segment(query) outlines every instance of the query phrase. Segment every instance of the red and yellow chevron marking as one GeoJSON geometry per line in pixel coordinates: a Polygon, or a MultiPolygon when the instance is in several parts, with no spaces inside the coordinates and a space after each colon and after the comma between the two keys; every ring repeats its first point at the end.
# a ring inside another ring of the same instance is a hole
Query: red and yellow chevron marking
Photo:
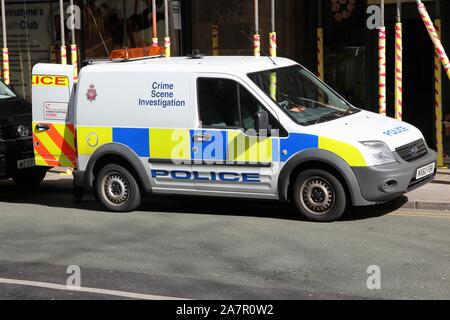
{"type": "Polygon", "coordinates": [[[398,120],[402,120],[402,116],[403,112],[402,108],[403,102],[402,86],[403,82],[403,57],[402,34],[402,23],[397,23],[395,27],[396,34],[395,47],[395,118],[398,120]]]}
{"type": "Polygon", "coordinates": [[[379,113],[382,115],[386,115],[386,30],[384,26],[379,28],[379,113]]]}
{"type": "MultiPolygon", "coordinates": [[[[37,165],[46,166],[71,167],[76,167],[76,162],[77,154],[75,140],[75,130],[73,124],[67,124],[45,123],[51,128],[46,131],[38,131],[36,128],[33,133],[35,159],[37,165]]],[[[33,123],[33,128],[35,128],[37,123],[33,123]]]]}

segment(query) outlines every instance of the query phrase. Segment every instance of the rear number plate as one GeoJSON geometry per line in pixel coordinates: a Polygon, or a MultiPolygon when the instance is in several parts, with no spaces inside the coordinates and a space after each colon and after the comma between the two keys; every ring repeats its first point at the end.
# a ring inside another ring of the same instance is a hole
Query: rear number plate
{"type": "Polygon", "coordinates": [[[435,170],[435,163],[428,165],[424,167],[418,169],[416,175],[416,180],[418,180],[433,174],[435,170]]]}
{"type": "Polygon", "coordinates": [[[35,162],[34,158],[28,158],[30,159],[26,159],[17,161],[17,168],[19,169],[23,169],[27,168],[32,167],[35,165],[35,162]]]}

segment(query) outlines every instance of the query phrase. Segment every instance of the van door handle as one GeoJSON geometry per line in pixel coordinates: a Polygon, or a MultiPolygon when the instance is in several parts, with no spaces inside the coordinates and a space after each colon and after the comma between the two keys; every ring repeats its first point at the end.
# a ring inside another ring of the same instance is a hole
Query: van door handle
{"type": "Polygon", "coordinates": [[[211,142],[212,140],[212,135],[210,134],[194,134],[193,137],[193,141],[196,142],[211,142]]]}
{"type": "Polygon", "coordinates": [[[48,131],[50,128],[50,126],[46,124],[36,124],[35,128],[36,128],[37,131],[48,131]]]}

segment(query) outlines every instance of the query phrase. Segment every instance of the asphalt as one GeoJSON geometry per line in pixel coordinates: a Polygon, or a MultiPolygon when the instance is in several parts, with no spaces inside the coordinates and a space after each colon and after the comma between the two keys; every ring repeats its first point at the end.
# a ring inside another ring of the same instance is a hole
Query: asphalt
{"type": "MultiPolygon", "coordinates": [[[[366,208],[350,209],[342,220],[331,224],[311,223],[299,218],[292,206],[275,202],[232,200],[186,197],[145,197],[142,207],[134,213],[114,214],[104,211],[90,194],[82,204],[73,205],[71,197],[71,178],[51,174],[41,187],[33,191],[23,191],[9,181],[0,182],[0,278],[33,281],[64,285],[68,276],[65,271],[69,265],[78,265],[81,269],[81,287],[87,287],[189,299],[435,299],[450,299],[450,242],[449,238],[450,216],[441,212],[399,210],[402,203],[391,203],[366,208]],[[381,290],[369,290],[366,285],[367,267],[377,265],[381,270],[381,290]]],[[[0,283],[0,299],[118,299],[118,297],[82,292],[71,292],[0,283]]]]}

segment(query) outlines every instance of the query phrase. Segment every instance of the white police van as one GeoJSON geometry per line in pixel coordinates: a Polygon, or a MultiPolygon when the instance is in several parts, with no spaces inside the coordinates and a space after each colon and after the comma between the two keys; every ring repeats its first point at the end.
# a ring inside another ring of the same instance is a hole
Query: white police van
{"type": "Polygon", "coordinates": [[[103,206],[112,211],[132,211],[140,205],[142,193],[268,199],[293,202],[301,214],[313,221],[333,221],[341,217],[347,207],[370,205],[393,199],[432,180],[436,172],[436,153],[428,148],[420,131],[409,124],[355,108],[299,64],[285,58],[249,57],[180,57],[176,58],[151,58],[122,61],[91,62],[81,70],[78,84],[74,83],[72,66],[37,64],[33,71],[33,120],[35,160],[38,165],[74,167],[74,183],[79,188],[94,189],[103,206]]]}

